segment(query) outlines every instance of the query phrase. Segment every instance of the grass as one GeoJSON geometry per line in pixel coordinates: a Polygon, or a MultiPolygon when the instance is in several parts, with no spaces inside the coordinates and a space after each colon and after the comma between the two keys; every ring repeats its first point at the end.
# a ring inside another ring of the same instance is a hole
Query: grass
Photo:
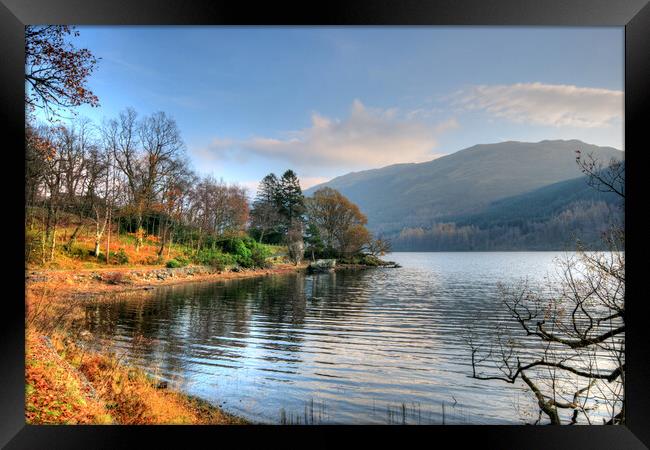
{"type": "Polygon", "coordinates": [[[160,389],[159,380],[144,371],[127,365],[118,355],[106,352],[91,351],[86,344],[79,344],[83,339],[83,329],[80,325],[84,316],[83,302],[57,296],[57,287],[37,293],[28,290],[26,294],[27,309],[26,332],[25,412],[26,422],[30,424],[129,424],[133,425],[152,424],[244,424],[244,420],[227,414],[210,404],[171,389],[160,389]]]}
{"type": "MultiPolygon", "coordinates": [[[[28,270],[67,270],[94,269],[110,267],[165,267],[169,264],[180,267],[184,265],[194,253],[189,247],[175,243],[165,247],[164,254],[159,257],[160,239],[154,235],[146,235],[143,240],[143,244],[137,252],[135,233],[117,234],[115,224],[111,233],[110,250],[110,265],[106,264],[105,258],[107,231],[103,235],[101,243],[99,258],[94,256],[94,224],[90,222],[85,223],[77,236],[75,243],[68,249],[67,244],[78,223],[70,219],[67,224],[57,228],[55,249],[53,261],[42,262],[41,251],[42,226],[35,219],[35,225],[26,229],[27,237],[26,250],[29,254],[27,266],[28,270]]],[[[286,246],[266,244],[257,244],[269,257],[269,262],[276,262],[283,258],[278,256],[286,253],[286,246]]],[[[235,255],[223,254],[233,260],[235,255]]],[[[210,252],[208,248],[203,252],[210,252]]]]}
{"type": "MultiPolygon", "coordinates": [[[[77,269],[90,269],[107,267],[105,260],[106,242],[108,231],[107,229],[102,238],[99,258],[94,256],[95,226],[91,221],[85,220],[72,248],[66,248],[70,238],[79,223],[79,219],[71,216],[67,218],[66,222],[57,228],[54,259],[43,264],[41,256],[41,240],[43,236],[42,226],[39,222],[38,218],[34,217],[34,224],[26,229],[27,238],[26,249],[29,253],[28,264],[29,269],[72,270],[77,269]]],[[[136,240],[135,233],[117,234],[117,226],[113,224],[110,241],[111,265],[130,267],[141,266],[156,266],[163,267],[167,260],[184,257],[188,251],[188,247],[174,243],[164,249],[164,255],[159,258],[158,253],[161,244],[159,238],[154,235],[148,235],[144,237],[142,247],[136,252],[136,240]],[[121,254],[129,262],[119,262],[121,254]]]]}
{"type": "Polygon", "coordinates": [[[111,414],[107,411],[103,402],[93,396],[78,374],[71,370],[59,360],[58,355],[47,345],[45,339],[30,332],[27,337],[26,360],[25,408],[26,422],[30,424],[109,424],[114,422],[111,414]]]}
{"type": "Polygon", "coordinates": [[[32,424],[108,424],[112,423],[134,425],[173,424],[245,424],[244,420],[230,415],[202,400],[168,389],[161,389],[159,381],[143,371],[129,366],[114,354],[106,354],[89,351],[77,345],[65,332],[54,333],[49,346],[45,338],[32,331],[27,336],[26,380],[26,422],[32,424]]]}

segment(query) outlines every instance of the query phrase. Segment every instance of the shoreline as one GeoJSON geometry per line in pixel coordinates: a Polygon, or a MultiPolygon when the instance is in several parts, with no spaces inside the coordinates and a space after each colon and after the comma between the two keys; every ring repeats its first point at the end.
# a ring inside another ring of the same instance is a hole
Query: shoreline
{"type": "MultiPolygon", "coordinates": [[[[245,418],[225,411],[215,404],[166,385],[161,390],[155,376],[128,363],[119,362],[121,358],[109,352],[81,350],[81,360],[94,361],[95,366],[89,368],[74,359],[88,338],[73,317],[71,322],[50,331],[27,325],[26,370],[26,387],[36,380],[46,381],[47,388],[32,389],[25,407],[26,420],[30,423],[79,423],[98,424],[103,423],[124,424],[124,415],[106,405],[116,405],[125,409],[136,403],[141,408],[148,408],[149,416],[142,424],[165,424],[172,420],[178,423],[203,424],[253,424],[245,418]],[[133,387],[132,398],[121,398],[111,391],[96,395],[99,388],[115,377],[115,373],[133,387]],[[89,405],[64,411],[50,403],[53,395],[57,405],[89,405]],[[53,417],[33,414],[37,410],[49,410],[53,413],[62,415],[53,417]],[[73,388],[75,395],[71,400],[68,387],[62,392],[62,379],[73,388]],[[169,402],[174,419],[159,406],[169,402]],[[42,371],[44,366],[52,367],[52,372],[42,371]],[[97,369],[111,366],[111,371],[97,369]],[[33,352],[35,347],[42,351],[33,352]]],[[[204,266],[192,265],[180,268],[168,268],[160,266],[112,267],[92,269],[69,270],[27,268],[25,272],[26,302],[38,306],[44,300],[58,308],[73,298],[71,313],[87,302],[123,300],[148,294],[158,288],[178,285],[306,272],[310,261],[304,261],[299,265],[277,263],[268,268],[224,270],[204,266]]],[[[361,264],[340,264],[335,270],[361,270],[375,267],[361,264]]]]}
{"type": "MultiPolygon", "coordinates": [[[[119,294],[147,295],[157,288],[185,284],[267,276],[305,271],[306,265],[276,264],[264,269],[219,270],[203,266],[188,266],[181,268],[167,268],[160,266],[120,267],[74,270],[41,270],[29,267],[25,271],[25,302],[37,309],[59,308],[72,298],[82,302],[73,301],[66,315],[71,315],[71,322],[48,331],[26,324],[26,365],[25,380],[28,391],[25,407],[26,421],[37,424],[85,423],[89,424],[128,423],[116,417],[115,405],[125,408],[136,406],[147,411],[148,417],[137,423],[150,424],[184,423],[189,424],[251,424],[247,419],[227,412],[212,403],[174,388],[151,388],[157,384],[155,376],[130,364],[120,362],[120,358],[108,352],[79,350],[84,344],[83,331],[75,326],[74,313],[82,303],[111,300],[119,294]],[[99,386],[113,385],[106,381],[118,376],[132,387],[131,398],[123,398],[112,392],[96,395],[99,386]],[[82,361],[95,361],[95,367],[85,367],[73,356],[80,353],[82,361]],[[89,379],[85,373],[97,374],[95,379],[89,379]],[[165,404],[171,405],[171,412],[165,412],[165,404]],[[43,301],[52,306],[42,307],[43,301]],[[113,367],[109,371],[100,368],[113,367]],[[34,411],[46,411],[44,415],[34,411]]],[[[119,295],[127,300],[129,295],[119,295]]]]}
{"type": "Polygon", "coordinates": [[[166,268],[162,266],[122,267],[109,268],[74,270],[45,270],[25,269],[25,276],[26,291],[31,293],[48,292],[52,293],[54,298],[80,294],[85,297],[89,296],[152,291],[159,287],[163,287],[190,283],[215,281],[256,277],[289,273],[298,273],[306,270],[307,265],[303,263],[299,265],[287,264],[275,264],[269,268],[255,269],[220,270],[206,266],[193,265],[180,268],[166,268]]]}
{"type": "Polygon", "coordinates": [[[69,342],[67,334],[60,331],[49,337],[29,330],[26,336],[26,363],[25,381],[26,385],[25,418],[27,424],[83,424],[130,425],[183,424],[206,425],[241,425],[252,424],[247,419],[227,412],[210,402],[177,389],[169,388],[154,376],[121,360],[111,353],[90,351],[69,342]]]}

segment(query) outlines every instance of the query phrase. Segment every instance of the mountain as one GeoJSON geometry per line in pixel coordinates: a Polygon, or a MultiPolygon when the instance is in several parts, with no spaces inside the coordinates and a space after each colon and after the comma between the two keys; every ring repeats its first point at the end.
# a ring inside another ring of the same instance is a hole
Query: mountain
{"type": "Polygon", "coordinates": [[[577,178],[552,184],[532,191],[495,201],[479,212],[463,216],[451,217],[450,220],[460,225],[474,225],[484,228],[495,226],[504,226],[526,222],[543,222],[571,208],[572,205],[580,204],[585,205],[603,203],[615,207],[620,204],[620,198],[612,192],[602,192],[595,189],[588,184],[588,179],[585,175],[577,178]]]}
{"type": "Polygon", "coordinates": [[[350,173],[309,189],[305,192],[308,196],[320,187],[328,186],[338,190],[361,208],[368,217],[368,226],[374,232],[391,235],[406,228],[429,227],[433,224],[448,221],[444,218],[457,218],[468,217],[491,208],[497,208],[494,202],[529,192],[556,183],[578,178],[582,175],[575,162],[575,150],[580,150],[583,155],[591,154],[602,160],[623,159],[623,152],[611,147],[601,147],[574,140],[547,140],[535,143],[509,141],[500,143],[477,145],[428,162],[392,165],[383,168],[350,173]]]}
{"type": "Polygon", "coordinates": [[[591,249],[604,249],[601,237],[612,222],[623,223],[622,201],[616,194],[609,192],[599,192],[588,185],[587,177],[583,177],[556,183],[522,194],[495,201],[480,211],[472,214],[448,217],[428,228],[404,228],[398,233],[386,236],[392,241],[394,250],[418,251],[519,250],[574,250],[577,238],[591,249]]]}

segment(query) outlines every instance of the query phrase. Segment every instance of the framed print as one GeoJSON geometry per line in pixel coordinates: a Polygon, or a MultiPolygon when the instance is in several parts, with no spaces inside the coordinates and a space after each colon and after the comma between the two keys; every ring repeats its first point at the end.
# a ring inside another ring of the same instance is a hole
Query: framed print
{"type": "Polygon", "coordinates": [[[401,442],[406,438],[472,440],[490,448],[648,448],[646,303],[642,294],[642,118],[648,104],[650,6],[645,1],[481,2],[328,3],[314,9],[201,2],[78,3],[2,0],[2,111],[10,132],[6,135],[7,225],[7,286],[3,332],[2,445],[8,448],[115,448],[144,435],[148,443],[186,443],[188,439],[277,438],[282,433],[340,441],[342,431],[401,442]],[[13,192],[24,182],[24,196],[13,192]]]}

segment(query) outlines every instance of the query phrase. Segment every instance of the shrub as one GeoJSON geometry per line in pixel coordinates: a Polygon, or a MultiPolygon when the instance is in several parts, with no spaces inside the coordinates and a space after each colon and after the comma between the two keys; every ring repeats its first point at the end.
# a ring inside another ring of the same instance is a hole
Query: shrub
{"type": "Polygon", "coordinates": [[[220,270],[224,270],[226,266],[232,265],[236,262],[233,256],[228,254],[224,254],[221,250],[203,249],[195,256],[194,260],[198,264],[214,267],[220,270]]]}
{"type": "Polygon", "coordinates": [[[129,260],[128,256],[125,251],[124,248],[120,248],[117,252],[111,252],[110,254],[111,258],[111,262],[113,262],[119,264],[128,264],[129,260]]]}
{"type": "Polygon", "coordinates": [[[187,265],[187,261],[183,260],[179,258],[175,258],[168,261],[167,260],[166,267],[169,268],[178,268],[183,267],[187,265]]]}
{"type": "Polygon", "coordinates": [[[68,253],[71,257],[79,259],[82,259],[92,254],[92,251],[79,246],[72,246],[72,247],[68,249],[68,253]]]}
{"type": "Polygon", "coordinates": [[[253,242],[253,245],[251,249],[251,260],[254,267],[266,268],[270,266],[270,262],[266,259],[271,256],[272,252],[267,246],[253,242]]]}

